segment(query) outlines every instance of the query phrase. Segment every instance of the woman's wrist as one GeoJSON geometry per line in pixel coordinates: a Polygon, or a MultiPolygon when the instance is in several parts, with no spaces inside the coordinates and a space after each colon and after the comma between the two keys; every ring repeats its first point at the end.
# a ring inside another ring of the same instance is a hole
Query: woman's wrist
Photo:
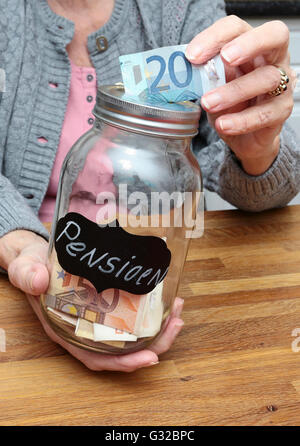
{"type": "Polygon", "coordinates": [[[279,136],[275,139],[271,148],[267,150],[264,155],[256,158],[255,157],[239,159],[241,163],[243,170],[248,174],[254,176],[258,176],[263,174],[271,167],[278,155],[280,147],[280,138],[279,136]]]}

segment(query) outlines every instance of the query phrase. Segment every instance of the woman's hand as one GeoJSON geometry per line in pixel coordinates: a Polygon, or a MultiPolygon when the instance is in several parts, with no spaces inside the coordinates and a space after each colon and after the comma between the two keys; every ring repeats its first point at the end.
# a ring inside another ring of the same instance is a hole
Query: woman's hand
{"type": "Polygon", "coordinates": [[[289,40],[289,32],[287,26],[281,21],[274,21],[268,22],[256,28],[252,28],[247,22],[235,16],[229,16],[219,20],[195,37],[187,47],[186,56],[193,64],[203,64],[220,52],[225,68],[227,84],[216,89],[202,96],[201,104],[208,114],[209,119],[218,133],[240,160],[245,171],[251,175],[259,175],[265,172],[272,164],[278,155],[282,125],[292,112],[293,104],[293,88],[296,82],[296,75],[290,67],[288,50],[289,40]],[[277,97],[272,97],[267,93],[276,89],[280,85],[281,76],[278,68],[282,68],[286,72],[290,79],[287,90],[277,97]]]}
{"type": "Polygon", "coordinates": [[[91,370],[98,371],[108,370],[113,371],[132,372],[140,368],[154,365],[159,362],[158,355],[168,351],[184,324],[180,317],[184,302],[183,299],[176,298],[171,316],[167,319],[162,335],[147,349],[133,353],[122,355],[108,355],[97,353],[87,351],[72,345],[60,338],[47,323],[43,316],[38,299],[33,296],[27,295],[28,299],[37,315],[42,323],[44,329],[48,336],[55,342],[59,344],[91,370]]]}
{"type": "Polygon", "coordinates": [[[9,233],[0,238],[0,266],[7,270],[10,282],[16,287],[27,293],[35,295],[39,295],[47,289],[49,282],[49,274],[46,265],[48,249],[48,243],[40,236],[30,231],[24,230],[17,230],[9,233]]]}
{"type": "Polygon", "coordinates": [[[9,278],[12,284],[26,293],[30,304],[40,320],[47,335],[55,342],[59,344],[75,357],[92,370],[109,370],[130,372],[142,367],[146,367],[158,363],[158,355],[163,353],[168,350],[183,326],[183,322],[180,317],[183,306],[183,299],[176,298],[171,316],[169,317],[162,334],[157,341],[152,344],[148,349],[134,353],[120,356],[115,356],[99,354],[86,351],[69,344],[58,336],[48,324],[41,311],[39,300],[39,295],[43,293],[47,290],[49,282],[49,274],[46,266],[48,249],[48,244],[43,238],[32,232],[24,230],[17,230],[11,232],[0,238],[0,266],[8,271],[9,278]]]}

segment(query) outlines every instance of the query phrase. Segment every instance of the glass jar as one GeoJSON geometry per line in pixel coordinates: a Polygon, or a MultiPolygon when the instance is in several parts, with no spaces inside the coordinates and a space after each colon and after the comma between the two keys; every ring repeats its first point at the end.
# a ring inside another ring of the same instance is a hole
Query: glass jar
{"type": "Polygon", "coordinates": [[[50,284],[46,293],[41,296],[41,308],[48,322],[58,335],[70,343],[89,350],[113,354],[124,354],[145,348],[162,332],[176,295],[189,244],[191,233],[195,224],[202,185],[199,166],[190,149],[192,137],[197,134],[200,112],[199,106],[191,102],[158,104],[143,102],[125,96],[122,84],[99,87],[94,113],[96,119],[93,128],[83,135],[70,150],[62,167],[49,249],[48,267],[50,274],[50,284]]]}

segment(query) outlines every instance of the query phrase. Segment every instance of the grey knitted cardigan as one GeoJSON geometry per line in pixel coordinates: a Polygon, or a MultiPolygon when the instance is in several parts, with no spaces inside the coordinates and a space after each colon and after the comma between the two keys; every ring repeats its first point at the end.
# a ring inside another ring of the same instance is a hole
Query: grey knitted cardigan
{"type": "MultiPolygon", "coordinates": [[[[6,71],[6,89],[0,100],[0,236],[15,229],[28,229],[47,237],[47,233],[37,217],[38,211],[46,193],[59,141],[69,94],[70,78],[70,63],[65,46],[73,39],[74,24],[53,12],[49,7],[46,0],[0,0],[0,67],[6,71]],[[59,88],[51,89],[49,83],[56,83],[59,88]],[[44,137],[48,143],[39,142],[38,137],[44,137]]],[[[122,80],[118,60],[119,55],[151,49],[156,47],[187,43],[197,34],[225,14],[223,0],[115,0],[115,7],[111,18],[103,27],[88,37],[88,50],[97,74],[98,83],[109,84],[122,80]],[[98,36],[105,36],[108,41],[108,49],[100,53],[95,42],[98,36]]],[[[286,205],[299,189],[300,146],[293,133],[286,125],[282,132],[280,153],[270,169],[263,175],[256,177],[249,176],[242,169],[230,150],[209,126],[204,113],[200,122],[200,132],[193,145],[203,173],[205,186],[243,210],[256,211],[286,205]]]]}

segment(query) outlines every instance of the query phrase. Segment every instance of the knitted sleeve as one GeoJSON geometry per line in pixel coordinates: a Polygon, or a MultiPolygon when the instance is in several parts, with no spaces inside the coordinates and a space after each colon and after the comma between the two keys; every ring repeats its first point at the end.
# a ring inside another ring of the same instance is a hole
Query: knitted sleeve
{"type": "MultiPolygon", "coordinates": [[[[11,231],[18,229],[23,229],[30,230],[37,233],[47,239],[49,235],[44,227],[27,203],[25,198],[21,195],[9,180],[1,173],[0,174],[0,237],[11,231]]],[[[6,70],[6,61],[14,59],[17,67],[18,59],[18,53],[16,47],[18,43],[17,38],[18,33],[14,32],[15,39],[9,39],[7,35],[12,35],[12,31],[20,28],[22,21],[22,11],[24,6],[23,2],[16,0],[0,0],[0,69],[6,70]]],[[[6,72],[6,91],[0,95],[0,111],[2,107],[3,114],[8,115],[9,111],[9,98],[12,94],[13,88],[11,80],[10,72],[6,72]]],[[[0,127],[0,168],[2,173],[2,167],[5,142],[5,132],[4,127],[0,127]]],[[[10,64],[11,68],[13,71],[13,64],[10,64]]]]}

